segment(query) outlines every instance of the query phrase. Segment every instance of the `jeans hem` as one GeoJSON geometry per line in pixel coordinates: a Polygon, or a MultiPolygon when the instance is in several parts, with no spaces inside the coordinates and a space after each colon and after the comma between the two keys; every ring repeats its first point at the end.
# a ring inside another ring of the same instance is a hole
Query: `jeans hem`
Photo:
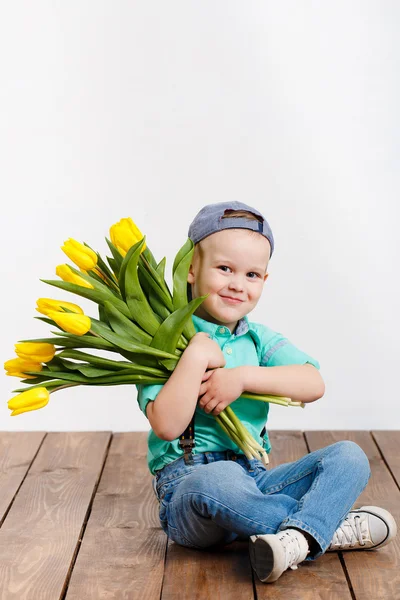
{"type": "Polygon", "coordinates": [[[314,555],[309,554],[305,560],[310,561],[314,560],[318,558],[325,553],[325,551],[328,545],[323,538],[319,535],[317,531],[302,521],[288,518],[283,521],[280,526],[278,531],[281,531],[291,527],[294,527],[302,530],[310,534],[317,542],[321,549],[320,551],[313,554],[314,555]]]}

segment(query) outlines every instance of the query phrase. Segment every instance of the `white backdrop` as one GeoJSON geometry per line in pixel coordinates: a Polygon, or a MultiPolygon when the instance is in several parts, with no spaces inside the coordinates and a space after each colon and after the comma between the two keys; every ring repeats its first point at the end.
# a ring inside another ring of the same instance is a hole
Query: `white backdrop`
{"type": "MultiPolygon", "coordinates": [[[[69,261],[59,248],[67,237],[85,241],[105,255],[110,225],[130,215],[145,234],[156,259],[167,257],[169,279],[174,255],[186,239],[189,222],[205,203],[239,199],[262,210],[271,225],[276,244],[263,297],[249,318],[263,323],[287,336],[294,344],[319,360],[326,385],[325,397],[303,409],[271,407],[269,429],[395,429],[400,427],[398,382],[399,298],[399,114],[400,4],[393,0],[338,0],[334,3],[212,0],[128,1],[83,0],[67,2],[17,1],[3,4],[0,21],[0,139],[2,220],[1,251],[1,353],[3,362],[13,357],[15,341],[49,335],[49,327],[34,318],[37,297],[62,298],[79,304],[95,317],[98,306],[45,284],[39,279],[55,279],[55,266],[69,261]]],[[[137,406],[135,387],[79,388],[54,393],[47,408],[11,418],[6,404],[20,380],[5,376],[1,377],[0,430],[149,430],[148,422],[137,406]]]]}

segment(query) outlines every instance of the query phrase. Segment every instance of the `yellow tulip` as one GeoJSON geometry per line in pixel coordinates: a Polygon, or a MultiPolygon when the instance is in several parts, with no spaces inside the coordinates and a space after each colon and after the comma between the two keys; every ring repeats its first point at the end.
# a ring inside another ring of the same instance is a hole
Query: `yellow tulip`
{"type": "Polygon", "coordinates": [[[4,368],[6,371],[6,375],[11,376],[15,376],[20,378],[31,379],[36,377],[36,375],[28,375],[25,374],[34,371],[42,371],[42,365],[40,362],[36,362],[32,360],[25,360],[21,358],[15,358],[10,360],[9,360],[4,363],[4,368]]]}
{"type": "Polygon", "coordinates": [[[90,270],[94,268],[97,264],[98,257],[96,253],[92,250],[83,244],[71,238],[63,243],[65,244],[61,248],[68,257],[80,268],[86,270],[90,270]]]}
{"type": "Polygon", "coordinates": [[[36,309],[38,312],[47,316],[49,311],[65,312],[62,309],[65,308],[74,313],[83,314],[84,312],[79,306],[73,303],[45,298],[39,298],[37,301],[37,307],[36,309]]]}
{"type": "MultiPolygon", "coordinates": [[[[124,218],[115,224],[110,229],[110,237],[113,244],[118,250],[122,256],[125,256],[130,248],[144,237],[140,230],[135,224],[130,217],[128,218],[124,218]]],[[[142,252],[146,249],[146,244],[143,244],[142,252]]]]}
{"type": "Polygon", "coordinates": [[[55,354],[55,349],[54,345],[47,343],[23,342],[15,344],[15,351],[18,357],[22,359],[34,362],[46,363],[52,360],[55,354]]]}
{"type": "Polygon", "coordinates": [[[64,313],[53,311],[49,311],[48,316],[54,321],[65,331],[72,334],[80,336],[85,334],[89,331],[91,326],[91,322],[89,317],[85,315],[69,313],[64,313]]]}
{"type": "Polygon", "coordinates": [[[58,265],[56,269],[56,274],[62,279],[67,282],[69,282],[85,287],[89,288],[94,289],[94,286],[84,280],[84,279],[72,272],[71,268],[68,265],[64,264],[62,265],[58,265]]]}
{"type": "Polygon", "coordinates": [[[12,411],[11,416],[15,416],[21,413],[39,409],[47,405],[49,398],[49,393],[47,389],[43,387],[39,387],[37,388],[33,388],[19,394],[8,401],[8,408],[12,411]]]}

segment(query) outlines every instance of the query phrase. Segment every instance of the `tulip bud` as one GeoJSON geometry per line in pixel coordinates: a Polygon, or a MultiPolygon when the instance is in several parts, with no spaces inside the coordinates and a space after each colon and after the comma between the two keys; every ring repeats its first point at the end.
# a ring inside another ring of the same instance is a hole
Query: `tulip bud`
{"type": "Polygon", "coordinates": [[[15,349],[17,356],[22,359],[34,362],[44,363],[48,362],[52,360],[55,354],[55,349],[54,345],[47,343],[24,342],[15,344],[15,349]]]}
{"type": "Polygon", "coordinates": [[[64,252],[78,267],[87,271],[93,269],[97,264],[98,257],[96,253],[88,247],[73,239],[69,237],[69,240],[65,241],[63,246],[61,248],[64,252]]]}
{"type": "Polygon", "coordinates": [[[15,376],[21,378],[27,379],[31,379],[36,377],[36,375],[28,375],[26,374],[33,371],[36,372],[42,370],[42,365],[40,362],[36,362],[32,360],[25,360],[21,358],[15,358],[5,362],[4,367],[7,376],[15,376]]]}
{"type": "Polygon", "coordinates": [[[62,279],[67,282],[73,283],[80,286],[89,288],[94,289],[94,286],[84,280],[84,279],[72,272],[71,268],[68,265],[64,264],[62,265],[58,265],[56,269],[56,274],[62,279]]]}
{"type": "MultiPolygon", "coordinates": [[[[132,220],[131,218],[123,218],[110,228],[110,237],[113,244],[118,250],[122,256],[125,256],[130,248],[144,237],[139,229],[132,220]]],[[[146,245],[145,243],[142,248],[141,252],[145,251],[146,245]]]]}
{"type": "Polygon", "coordinates": [[[38,312],[47,316],[49,311],[65,312],[62,310],[65,308],[74,313],[83,314],[84,312],[79,306],[73,303],[45,298],[39,298],[37,301],[37,307],[36,309],[38,312]]]}
{"type": "Polygon", "coordinates": [[[70,313],[64,313],[53,311],[49,311],[47,315],[65,331],[72,334],[80,336],[85,334],[89,331],[91,326],[91,322],[89,317],[85,315],[70,313]]]}
{"type": "Polygon", "coordinates": [[[39,409],[47,405],[49,398],[49,393],[47,389],[43,387],[39,387],[37,388],[33,388],[19,394],[8,401],[8,408],[12,411],[11,416],[15,416],[21,413],[39,409]]]}

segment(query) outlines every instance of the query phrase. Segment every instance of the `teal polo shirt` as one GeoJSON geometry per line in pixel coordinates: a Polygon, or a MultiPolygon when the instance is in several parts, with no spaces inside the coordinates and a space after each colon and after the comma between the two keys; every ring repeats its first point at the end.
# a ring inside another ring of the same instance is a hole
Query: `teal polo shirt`
{"type": "MultiPolygon", "coordinates": [[[[296,347],[284,336],[261,324],[250,322],[246,316],[240,319],[233,334],[227,327],[215,324],[193,315],[192,319],[197,332],[206,332],[218,343],[224,355],[227,369],[247,365],[266,367],[285,365],[311,363],[319,370],[320,366],[317,361],[296,347]]],[[[195,412],[195,443],[194,454],[215,451],[231,450],[238,454],[242,453],[238,446],[228,438],[212,415],[207,414],[197,405],[195,412]]],[[[269,453],[271,448],[267,432],[261,438],[261,433],[267,422],[269,403],[262,402],[241,397],[229,405],[250,433],[269,453]]],[[[151,428],[148,435],[148,447],[147,460],[150,472],[154,475],[156,471],[184,455],[178,444],[178,439],[171,441],[160,440],[151,428]]],[[[137,385],[138,394],[137,398],[140,408],[145,415],[148,402],[154,401],[163,385],[137,385]]]]}

